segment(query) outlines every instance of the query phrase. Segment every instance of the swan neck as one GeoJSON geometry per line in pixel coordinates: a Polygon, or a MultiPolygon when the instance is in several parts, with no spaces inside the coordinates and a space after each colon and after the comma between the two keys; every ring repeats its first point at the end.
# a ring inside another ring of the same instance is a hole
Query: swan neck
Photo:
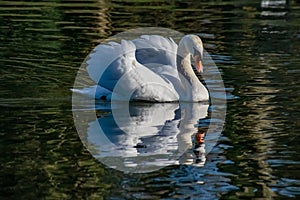
{"type": "Polygon", "coordinates": [[[181,40],[178,46],[177,53],[177,57],[176,61],[177,67],[178,72],[183,73],[186,75],[190,75],[189,72],[190,71],[192,71],[191,64],[191,51],[190,53],[187,47],[186,40],[181,40]]]}
{"type": "Polygon", "coordinates": [[[177,58],[176,60],[178,73],[181,80],[182,86],[182,88],[180,92],[180,96],[185,100],[190,100],[194,101],[203,100],[208,99],[208,94],[206,89],[199,80],[194,71],[192,67],[191,60],[191,53],[188,49],[188,44],[185,39],[185,41],[180,41],[177,51],[177,58]]]}
{"type": "Polygon", "coordinates": [[[177,51],[177,60],[176,58],[177,69],[180,74],[192,84],[192,79],[196,78],[197,79],[198,79],[195,74],[191,66],[191,52],[188,51],[187,45],[185,41],[181,41],[179,44],[177,51]]]}

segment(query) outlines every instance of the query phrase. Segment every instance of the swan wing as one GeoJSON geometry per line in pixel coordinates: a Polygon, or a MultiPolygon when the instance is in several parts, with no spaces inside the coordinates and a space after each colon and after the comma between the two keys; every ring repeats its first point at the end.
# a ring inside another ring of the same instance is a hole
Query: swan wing
{"type": "Polygon", "coordinates": [[[92,80],[93,80],[99,85],[113,92],[112,99],[115,93],[117,98],[117,99],[122,98],[121,100],[126,100],[130,99],[152,101],[177,101],[179,97],[171,82],[155,73],[137,61],[135,57],[136,48],[134,43],[131,41],[122,40],[120,44],[114,42],[112,43],[98,45],[91,54],[89,59],[87,61],[87,71],[92,80]]]}
{"type": "Polygon", "coordinates": [[[117,82],[123,75],[132,70],[132,66],[130,62],[134,59],[135,55],[135,46],[131,41],[122,40],[120,44],[113,42],[106,44],[101,44],[96,47],[90,55],[89,59],[87,61],[87,71],[92,80],[96,82],[99,85],[111,91],[112,91],[115,86],[117,82]]]}
{"type": "MultiPolygon", "coordinates": [[[[177,45],[173,40],[172,38],[167,38],[157,35],[143,35],[138,38],[133,40],[133,42],[136,46],[136,59],[142,64],[146,65],[147,67],[155,65],[155,64],[159,66],[162,65],[168,65],[173,67],[176,68],[176,61],[177,45]]],[[[156,68],[150,69],[155,71],[155,69],[156,68]]]]}
{"type": "Polygon", "coordinates": [[[178,74],[176,62],[176,58],[177,50],[178,46],[177,45],[172,38],[168,38],[157,35],[143,35],[138,38],[132,41],[136,46],[136,59],[152,71],[157,74],[164,79],[167,80],[173,84],[175,88],[178,88],[180,84],[180,80],[178,74]]]}

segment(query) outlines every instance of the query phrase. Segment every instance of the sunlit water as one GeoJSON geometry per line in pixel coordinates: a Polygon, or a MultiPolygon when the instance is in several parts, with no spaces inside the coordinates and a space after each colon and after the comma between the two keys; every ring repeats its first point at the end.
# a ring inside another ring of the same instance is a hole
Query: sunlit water
{"type": "Polygon", "coordinates": [[[300,7],[298,1],[252,1],[246,4],[241,1],[188,2],[170,1],[165,2],[153,1],[51,1],[28,2],[24,1],[1,1],[1,23],[0,42],[1,66],[1,100],[1,137],[0,184],[1,198],[10,199],[98,199],[102,197],[109,199],[239,199],[252,198],[277,199],[300,198],[299,116],[300,34],[300,7]],[[88,53],[103,39],[127,29],[148,26],[162,26],[186,33],[195,33],[200,35],[208,51],[221,71],[227,92],[228,104],[225,128],[216,146],[206,157],[205,165],[201,167],[190,165],[171,165],[150,173],[138,174],[126,174],[109,168],[97,160],[87,151],[75,129],[71,107],[71,88],[80,65],[88,53]]]}

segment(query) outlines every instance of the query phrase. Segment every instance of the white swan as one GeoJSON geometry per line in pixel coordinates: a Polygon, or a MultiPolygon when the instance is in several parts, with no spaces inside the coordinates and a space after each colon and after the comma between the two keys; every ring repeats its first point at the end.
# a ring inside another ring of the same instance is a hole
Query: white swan
{"type": "Polygon", "coordinates": [[[199,81],[192,68],[191,58],[194,58],[197,71],[202,72],[203,47],[201,39],[195,35],[186,35],[180,41],[178,46],[172,39],[156,35],[145,35],[131,41],[122,40],[120,44],[115,42],[111,42],[107,44],[101,44],[96,47],[87,60],[87,71],[92,80],[96,82],[98,86],[82,89],[72,89],[72,91],[78,93],[100,99],[135,100],[141,100],[161,102],[184,101],[191,101],[193,102],[206,101],[210,98],[207,90],[203,84],[199,81]]]}

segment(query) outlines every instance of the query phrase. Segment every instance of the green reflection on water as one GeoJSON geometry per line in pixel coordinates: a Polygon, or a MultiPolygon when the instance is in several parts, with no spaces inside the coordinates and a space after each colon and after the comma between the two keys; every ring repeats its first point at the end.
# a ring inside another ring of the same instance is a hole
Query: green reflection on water
{"type": "Polygon", "coordinates": [[[117,173],[108,175],[109,171],[106,170],[90,156],[81,143],[73,126],[73,121],[68,100],[22,99],[9,102],[11,107],[2,108],[2,122],[1,129],[5,131],[1,140],[1,176],[3,181],[1,181],[1,193],[2,197],[6,196],[19,197],[26,199],[34,199],[44,197],[51,199],[57,199],[90,196],[97,194],[101,196],[107,193],[109,188],[112,188],[112,183],[118,182],[118,177],[117,173]]]}

